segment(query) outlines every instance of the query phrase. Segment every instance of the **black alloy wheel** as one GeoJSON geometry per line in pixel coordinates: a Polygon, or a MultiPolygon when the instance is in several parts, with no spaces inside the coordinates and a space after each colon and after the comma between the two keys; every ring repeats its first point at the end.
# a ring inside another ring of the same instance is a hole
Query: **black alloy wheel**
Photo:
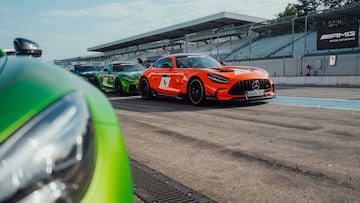
{"type": "Polygon", "coordinates": [[[206,99],[205,94],[205,90],[203,84],[200,79],[196,78],[194,79],[193,79],[189,82],[188,91],[188,98],[191,103],[195,105],[202,105],[204,104],[206,99]]]}
{"type": "Polygon", "coordinates": [[[140,84],[140,92],[142,99],[147,100],[152,98],[151,90],[148,80],[146,78],[142,78],[140,84]]]}

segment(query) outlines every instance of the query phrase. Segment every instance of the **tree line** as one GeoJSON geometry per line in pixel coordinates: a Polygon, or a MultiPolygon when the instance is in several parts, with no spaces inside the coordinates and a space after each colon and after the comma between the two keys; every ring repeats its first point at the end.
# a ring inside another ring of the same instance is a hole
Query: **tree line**
{"type": "Polygon", "coordinates": [[[298,0],[298,3],[289,3],[286,7],[284,11],[278,14],[278,18],[289,16],[305,16],[309,14],[310,13],[316,13],[322,10],[323,10],[340,7],[346,5],[354,3],[360,2],[360,0],[298,0]]]}

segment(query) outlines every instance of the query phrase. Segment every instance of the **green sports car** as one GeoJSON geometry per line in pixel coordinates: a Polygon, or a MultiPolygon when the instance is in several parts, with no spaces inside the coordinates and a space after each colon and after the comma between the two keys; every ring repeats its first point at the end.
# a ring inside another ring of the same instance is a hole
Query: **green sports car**
{"type": "Polygon", "coordinates": [[[97,73],[96,78],[97,76],[97,84],[101,90],[115,92],[119,94],[130,93],[139,93],[137,86],[140,74],[145,70],[144,66],[137,63],[126,61],[121,61],[119,62],[113,62],[105,66],[102,71],[97,73]]]}
{"type": "Polygon", "coordinates": [[[84,80],[58,67],[42,62],[34,57],[41,53],[38,45],[28,40],[18,39],[20,45],[16,48],[16,55],[28,55],[26,56],[8,56],[0,48],[0,202],[127,202],[133,202],[133,196],[130,166],[120,126],[113,108],[105,96],[95,87],[84,80]]]}

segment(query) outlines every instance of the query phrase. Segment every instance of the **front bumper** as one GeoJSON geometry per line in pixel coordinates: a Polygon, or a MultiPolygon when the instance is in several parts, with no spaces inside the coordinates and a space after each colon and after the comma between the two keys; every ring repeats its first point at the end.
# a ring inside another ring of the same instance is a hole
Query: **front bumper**
{"type": "Polygon", "coordinates": [[[238,96],[228,94],[226,90],[224,93],[223,91],[217,91],[214,95],[210,96],[207,95],[207,99],[212,99],[222,101],[234,100],[239,101],[251,101],[262,100],[271,99],[276,97],[275,93],[271,91],[265,92],[264,95],[260,96],[248,97],[244,95],[236,95],[238,96]]]}
{"type": "Polygon", "coordinates": [[[250,96],[249,92],[254,91],[249,86],[248,84],[245,88],[243,85],[240,89],[238,86],[236,91],[234,91],[234,86],[238,85],[238,83],[242,82],[242,81],[235,83],[231,86],[214,87],[208,86],[205,87],[206,91],[206,95],[208,99],[215,99],[221,101],[235,100],[242,101],[248,101],[261,100],[270,99],[275,97],[275,88],[273,83],[269,79],[269,81],[268,85],[261,85],[260,91],[263,91],[263,94],[259,95],[250,96]]]}

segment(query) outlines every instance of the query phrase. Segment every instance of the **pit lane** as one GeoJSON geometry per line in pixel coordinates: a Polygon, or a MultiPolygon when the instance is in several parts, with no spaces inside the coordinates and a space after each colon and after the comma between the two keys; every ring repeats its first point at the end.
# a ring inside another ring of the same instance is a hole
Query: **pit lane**
{"type": "Polygon", "coordinates": [[[287,87],[277,89],[278,98],[292,97],[292,102],[282,103],[271,100],[267,102],[257,102],[246,104],[233,102],[211,103],[205,107],[197,107],[180,100],[162,98],[156,100],[144,101],[138,96],[124,96],[108,95],[119,117],[130,157],[135,160],[219,202],[252,202],[256,201],[267,202],[352,202],[360,200],[360,114],[358,110],[335,108],[327,108],[322,105],[297,105],[296,98],[301,97],[321,101],[338,100],[356,103],[360,101],[360,88],[319,88],[287,87]]]}

